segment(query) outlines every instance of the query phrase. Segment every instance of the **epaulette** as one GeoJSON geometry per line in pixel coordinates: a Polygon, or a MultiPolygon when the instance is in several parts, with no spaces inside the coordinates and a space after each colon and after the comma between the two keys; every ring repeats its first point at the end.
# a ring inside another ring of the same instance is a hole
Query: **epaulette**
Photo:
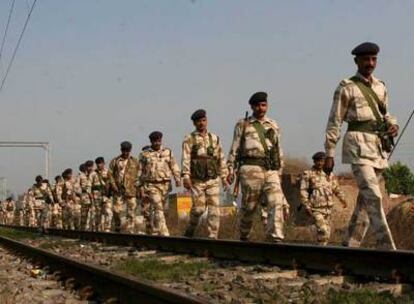
{"type": "Polygon", "coordinates": [[[343,79],[339,84],[339,86],[345,87],[346,86],[347,86],[354,83],[353,82],[351,79],[347,78],[343,79]]]}
{"type": "Polygon", "coordinates": [[[145,152],[146,151],[147,151],[152,147],[149,145],[145,145],[147,146],[142,147],[141,151],[145,152]]]}

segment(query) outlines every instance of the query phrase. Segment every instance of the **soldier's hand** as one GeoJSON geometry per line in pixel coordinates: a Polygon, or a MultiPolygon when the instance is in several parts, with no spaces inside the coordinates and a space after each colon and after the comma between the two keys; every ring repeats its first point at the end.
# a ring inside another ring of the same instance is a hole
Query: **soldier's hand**
{"type": "Polygon", "coordinates": [[[181,181],[179,180],[178,179],[175,183],[176,188],[177,187],[181,187],[182,185],[181,181]]]}
{"type": "Polygon", "coordinates": [[[312,216],[312,211],[310,207],[306,207],[306,209],[305,209],[307,214],[310,216],[312,216]]]}
{"type": "Polygon", "coordinates": [[[332,172],[334,167],[334,158],[332,157],[326,157],[324,167],[324,171],[327,172],[332,172]]]}
{"type": "Polygon", "coordinates": [[[234,179],[234,173],[230,173],[228,174],[226,179],[228,184],[231,185],[233,183],[234,179]]]}
{"type": "Polygon", "coordinates": [[[399,126],[394,124],[395,125],[390,125],[387,131],[388,134],[393,137],[397,137],[398,136],[399,126]]]}
{"type": "Polygon", "coordinates": [[[188,178],[184,178],[183,183],[184,188],[188,190],[189,191],[191,191],[192,187],[192,184],[190,179],[188,178]]]}

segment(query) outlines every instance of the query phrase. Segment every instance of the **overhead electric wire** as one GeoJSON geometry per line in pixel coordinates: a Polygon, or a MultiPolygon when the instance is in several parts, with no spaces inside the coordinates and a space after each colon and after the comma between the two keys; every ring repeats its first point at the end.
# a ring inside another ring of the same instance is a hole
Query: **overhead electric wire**
{"type": "MultiPolygon", "coordinates": [[[[11,4],[5,29],[2,41],[0,48],[0,62],[1,64],[1,59],[3,54],[4,47],[7,37],[8,30],[13,12],[14,11],[15,1],[16,0],[12,0],[11,3],[11,4]]],[[[1,65],[0,66],[1,68],[1,65]]]]}
{"type": "Polygon", "coordinates": [[[37,1],[38,0],[34,0],[34,2],[33,2],[30,10],[27,17],[21,33],[19,37],[18,41],[14,50],[10,61],[8,66],[4,77],[2,80],[0,88],[0,92],[1,92],[4,86],[6,80],[11,68],[13,63],[19,47],[27,27],[29,21],[37,1]]]}

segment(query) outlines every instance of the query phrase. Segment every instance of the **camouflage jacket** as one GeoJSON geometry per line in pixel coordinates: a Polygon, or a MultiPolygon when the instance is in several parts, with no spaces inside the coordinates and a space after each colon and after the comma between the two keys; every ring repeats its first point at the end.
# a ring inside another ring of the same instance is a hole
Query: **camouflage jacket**
{"type": "Polygon", "coordinates": [[[264,148],[262,144],[258,133],[253,124],[256,121],[260,122],[266,133],[271,135],[271,137],[266,136],[266,144],[269,151],[273,148],[273,143],[277,143],[277,151],[280,161],[280,166],[279,173],[281,174],[283,166],[283,152],[281,146],[280,139],[281,139],[279,127],[275,121],[267,117],[261,120],[259,120],[252,116],[250,116],[245,126],[245,119],[239,120],[236,124],[234,131],[233,139],[227,161],[228,169],[232,172],[236,165],[239,149],[242,151],[242,157],[257,158],[264,158],[266,157],[264,148]],[[244,138],[242,142],[243,130],[245,127],[244,138]],[[240,145],[244,142],[243,146],[240,145]]]}
{"type": "Polygon", "coordinates": [[[82,172],[79,175],[79,184],[81,191],[82,194],[91,194],[92,190],[92,181],[91,174],[87,174],[82,172]]]}
{"type": "MultiPolygon", "coordinates": [[[[328,157],[335,157],[335,149],[341,135],[341,127],[343,122],[368,121],[375,121],[375,117],[372,111],[362,93],[355,83],[349,79],[343,79],[340,83],[335,92],[329,118],[326,129],[325,140],[325,149],[328,157]]],[[[382,150],[380,139],[376,134],[352,131],[345,133],[342,150],[342,163],[354,164],[370,165],[380,169],[387,167],[387,153],[382,150]]],[[[388,94],[384,83],[372,76],[372,84],[357,72],[356,76],[373,89],[386,110],[384,117],[392,124],[396,124],[397,120],[388,113],[388,94]]]]}
{"type": "Polygon", "coordinates": [[[301,202],[307,206],[311,208],[329,207],[333,206],[333,196],[336,195],[341,201],[345,201],[345,195],[341,190],[339,186],[338,182],[336,178],[332,173],[328,176],[323,170],[317,170],[313,167],[312,169],[304,171],[300,183],[300,192],[301,202]]]}
{"type": "Polygon", "coordinates": [[[139,156],[139,161],[140,165],[139,170],[139,185],[143,185],[147,182],[169,182],[172,175],[176,181],[180,181],[180,170],[171,150],[172,149],[161,147],[160,151],[156,151],[149,147],[141,152],[139,156]]]}
{"type": "Polygon", "coordinates": [[[125,160],[120,156],[112,159],[109,165],[109,172],[111,176],[111,181],[113,185],[116,189],[122,193],[127,196],[134,197],[137,195],[138,174],[139,168],[139,162],[135,157],[131,156],[125,160]]]}
{"type": "Polygon", "coordinates": [[[92,191],[97,191],[104,195],[108,195],[108,192],[111,186],[111,177],[109,171],[105,168],[101,171],[97,169],[91,174],[92,191]]]}
{"type": "Polygon", "coordinates": [[[78,201],[78,199],[76,195],[76,187],[77,179],[73,178],[72,179],[66,180],[64,181],[62,189],[62,199],[67,202],[69,201],[76,202],[78,201]]]}
{"type": "Polygon", "coordinates": [[[47,203],[52,203],[53,201],[53,196],[50,188],[47,184],[43,183],[40,188],[39,186],[38,188],[37,184],[34,184],[32,187],[30,192],[34,200],[41,200],[47,203]]]}
{"type": "Polygon", "coordinates": [[[55,197],[55,202],[60,203],[62,202],[62,194],[64,182],[62,181],[60,182],[55,184],[52,190],[53,191],[54,199],[55,197]]]}
{"type": "Polygon", "coordinates": [[[224,181],[225,181],[228,171],[226,166],[225,157],[219,137],[211,132],[207,132],[205,136],[201,135],[197,130],[185,136],[182,146],[182,174],[181,174],[183,178],[190,178],[191,174],[191,162],[193,145],[197,147],[196,156],[208,156],[208,148],[210,145],[210,139],[211,137],[212,151],[213,157],[217,158],[219,173],[219,177],[224,181]]]}

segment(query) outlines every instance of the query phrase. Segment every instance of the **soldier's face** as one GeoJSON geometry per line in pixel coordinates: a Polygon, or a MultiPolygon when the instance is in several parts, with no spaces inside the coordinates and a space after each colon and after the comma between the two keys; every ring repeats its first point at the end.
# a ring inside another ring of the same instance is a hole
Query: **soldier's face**
{"type": "Polygon", "coordinates": [[[125,159],[129,157],[131,151],[130,150],[122,149],[121,152],[121,156],[125,159]]]}
{"type": "Polygon", "coordinates": [[[97,164],[98,171],[99,170],[103,170],[105,166],[105,163],[101,163],[97,164]]]}
{"type": "Polygon", "coordinates": [[[151,141],[151,145],[154,150],[159,150],[161,147],[162,143],[162,139],[160,137],[159,139],[155,139],[151,141]]]}
{"type": "Polygon", "coordinates": [[[323,169],[325,163],[325,159],[316,159],[315,161],[314,159],[314,164],[315,168],[319,170],[323,169]]]}
{"type": "Polygon", "coordinates": [[[362,55],[364,56],[359,56],[355,57],[355,62],[358,66],[358,70],[362,75],[366,77],[371,75],[374,71],[376,67],[377,63],[377,55],[362,55]]]}
{"type": "Polygon", "coordinates": [[[194,125],[197,131],[202,132],[206,130],[207,130],[207,118],[205,117],[203,118],[201,118],[194,121],[194,125]]]}
{"type": "Polygon", "coordinates": [[[262,118],[266,115],[268,108],[268,103],[264,101],[265,102],[260,102],[256,104],[251,106],[251,108],[253,112],[253,116],[257,118],[262,118]]]}
{"type": "Polygon", "coordinates": [[[93,170],[93,166],[88,166],[90,167],[86,167],[86,171],[89,173],[91,173],[93,170]]]}

